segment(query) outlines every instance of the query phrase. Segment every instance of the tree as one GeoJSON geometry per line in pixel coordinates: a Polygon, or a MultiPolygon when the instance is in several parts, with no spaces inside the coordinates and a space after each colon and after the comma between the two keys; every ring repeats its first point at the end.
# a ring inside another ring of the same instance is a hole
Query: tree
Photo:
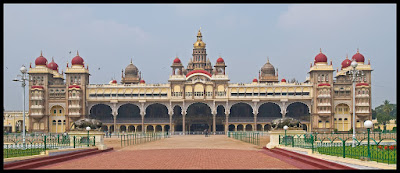
{"type": "Polygon", "coordinates": [[[376,113],[376,117],[378,121],[379,124],[383,124],[384,126],[384,130],[386,130],[386,125],[391,119],[395,119],[395,117],[393,117],[393,113],[395,115],[398,113],[394,113],[395,107],[392,103],[391,105],[388,100],[386,100],[382,103],[384,104],[379,106],[375,109],[376,113]]]}

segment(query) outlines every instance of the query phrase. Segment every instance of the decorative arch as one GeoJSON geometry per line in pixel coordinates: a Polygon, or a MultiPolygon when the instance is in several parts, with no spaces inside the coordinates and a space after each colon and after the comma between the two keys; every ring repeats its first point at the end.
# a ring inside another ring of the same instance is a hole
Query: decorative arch
{"type": "Polygon", "coordinates": [[[141,123],[141,120],[142,118],[140,114],[140,109],[137,105],[128,103],[122,104],[124,105],[119,106],[117,111],[118,113],[116,119],[117,123],[141,123]]]}
{"type": "Polygon", "coordinates": [[[283,111],[284,109],[287,113],[287,109],[291,104],[296,103],[301,103],[307,106],[310,114],[311,114],[311,100],[310,103],[300,100],[296,101],[290,101],[286,103],[284,108],[283,111]]]}
{"type": "Polygon", "coordinates": [[[98,104],[92,105],[89,110],[89,118],[97,119],[101,121],[103,122],[101,123],[113,123],[114,119],[114,118],[112,114],[112,110],[111,106],[106,104],[100,103],[98,104]]]}
{"type": "Polygon", "coordinates": [[[281,108],[277,103],[273,102],[263,102],[265,103],[261,104],[260,105],[258,108],[257,122],[273,122],[271,121],[278,118],[282,118],[282,112],[281,108]]]}
{"type": "Polygon", "coordinates": [[[144,119],[145,123],[169,123],[169,115],[168,108],[166,105],[158,103],[153,103],[149,105],[148,105],[145,110],[146,112],[144,119]]]}
{"type": "Polygon", "coordinates": [[[289,117],[302,121],[300,122],[308,121],[306,122],[310,121],[310,115],[311,117],[310,111],[310,107],[302,102],[292,102],[287,106],[286,115],[284,116],[289,117]],[[299,106],[302,105],[303,107],[299,106]]]}

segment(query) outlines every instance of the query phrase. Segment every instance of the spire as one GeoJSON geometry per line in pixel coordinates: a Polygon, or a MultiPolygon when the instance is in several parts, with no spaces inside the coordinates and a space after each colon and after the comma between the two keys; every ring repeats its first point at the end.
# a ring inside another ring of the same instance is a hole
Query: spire
{"type": "Polygon", "coordinates": [[[121,78],[123,78],[123,68],[121,71],[121,78]]]}
{"type": "Polygon", "coordinates": [[[332,65],[332,60],[330,60],[330,65],[332,65]]]}
{"type": "Polygon", "coordinates": [[[130,63],[132,64],[132,57],[130,63]]]}
{"type": "Polygon", "coordinates": [[[359,53],[359,48],[357,48],[357,53],[359,53]]]}
{"type": "Polygon", "coordinates": [[[368,59],[368,65],[370,65],[370,59],[368,59]]]}
{"type": "Polygon", "coordinates": [[[31,65],[32,63],[30,61],[30,68],[32,68],[31,65]]]}
{"type": "Polygon", "coordinates": [[[346,53],[346,59],[348,59],[348,53],[346,53]]]}
{"type": "Polygon", "coordinates": [[[79,56],[79,53],[77,49],[77,56],[79,56]]]}
{"type": "Polygon", "coordinates": [[[337,71],[338,73],[338,69],[337,67],[337,71]]]}
{"type": "Polygon", "coordinates": [[[68,61],[67,63],[67,69],[68,67],[68,61]]]}
{"type": "Polygon", "coordinates": [[[87,66],[87,70],[90,70],[88,68],[88,64],[87,66]]]}
{"type": "Polygon", "coordinates": [[[269,63],[269,57],[267,55],[267,63],[269,63]]]}
{"type": "Polygon", "coordinates": [[[54,62],[54,55],[52,58],[52,62],[54,62]]]}
{"type": "Polygon", "coordinates": [[[41,52],[40,56],[42,56],[42,49],[41,52]]]}
{"type": "Polygon", "coordinates": [[[278,76],[278,67],[276,70],[277,74],[275,75],[278,76]]]}
{"type": "Polygon", "coordinates": [[[200,28],[197,35],[197,39],[200,40],[201,40],[202,35],[200,29],[201,31],[201,26],[200,28]]]}
{"type": "Polygon", "coordinates": [[[310,69],[312,66],[312,62],[310,62],[310,69]]]}
{"type": "Polygon", "coordinates": [[[322,53],[322,49],[320,47],[320,53],[322,53]]]}

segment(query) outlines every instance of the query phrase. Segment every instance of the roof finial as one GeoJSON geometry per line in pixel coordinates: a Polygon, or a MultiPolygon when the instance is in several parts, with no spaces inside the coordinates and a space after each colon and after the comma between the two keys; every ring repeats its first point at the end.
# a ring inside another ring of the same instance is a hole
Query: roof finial
{"type": "Polygon", "coordinates": [[[267,55],[267,63],[269,63],[269,57],[267,55]]]}
{"type": "Polygon", "coordinates": [[[52,62],[54,62],[54,55],[52,58],[52,62]]]}
{"type": "Polygon", "coordinates": [[[30,61],[30,68],[32,68],[31,65],[32,63],[30,61]]]}
{"type": "Polygon", "coordinates": [[[77,56],[79,56],[79,53],[77,49],[77,56]]]}
{"type": "Polygon", "coordinates": [[[88,68],[88,64],[87,66],[87,70],[90,70],[88,68]]]}
{"type": "Polygon", "coordinates": [[[278,76],[278,67],[276,70],[277,74],[275,75],[278,76]]]}
{"type": "Polygon", "coordinates": [[[132,57],[130,63],[132,64],[132,57]]]}
{"type": "Polygon", "coordinates": [[[330,60],[330,65],[332,65],[332,60],[330,60]]]}
{"type": "Polygon", "coordinates": [[[67,69],[68,67],[68,61],[67,63],[67,69]]]}
{"type": "Polygon", "coordinates": [[[357,48],[357,53],[359,53],[359,48],[357,48]]]}
{"type": "Polygon", "coordinates": [[[368,59],[368,65],[370,65],[370,59],[368,59]]]}
{"type": "Polygon", "coordinates": [[[320,47],[320,53],[322,53],[322,49],[320,47]]]}
{"type": "Polygon", "coordinates": [[[42,49],[41,52],[40,56],[42,56],[42,49]]]}
{"type": "Polygon", "coordinates": [[[348,53],[346,53],[346,59],[348,59],[348,53]]]}

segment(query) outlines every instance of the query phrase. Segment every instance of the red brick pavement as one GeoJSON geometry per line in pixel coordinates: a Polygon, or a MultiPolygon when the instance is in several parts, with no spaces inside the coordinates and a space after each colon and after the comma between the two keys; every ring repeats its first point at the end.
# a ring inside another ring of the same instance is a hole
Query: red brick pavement
{"type": "Polygon", "coordinates": [[[51,165],[38,168],[36,169],[299,169],[299,168],[264,153],[259,150],[248,150],[226,149],[155,149],[151,150],[120,150],[98,154],[51,165]]]}

